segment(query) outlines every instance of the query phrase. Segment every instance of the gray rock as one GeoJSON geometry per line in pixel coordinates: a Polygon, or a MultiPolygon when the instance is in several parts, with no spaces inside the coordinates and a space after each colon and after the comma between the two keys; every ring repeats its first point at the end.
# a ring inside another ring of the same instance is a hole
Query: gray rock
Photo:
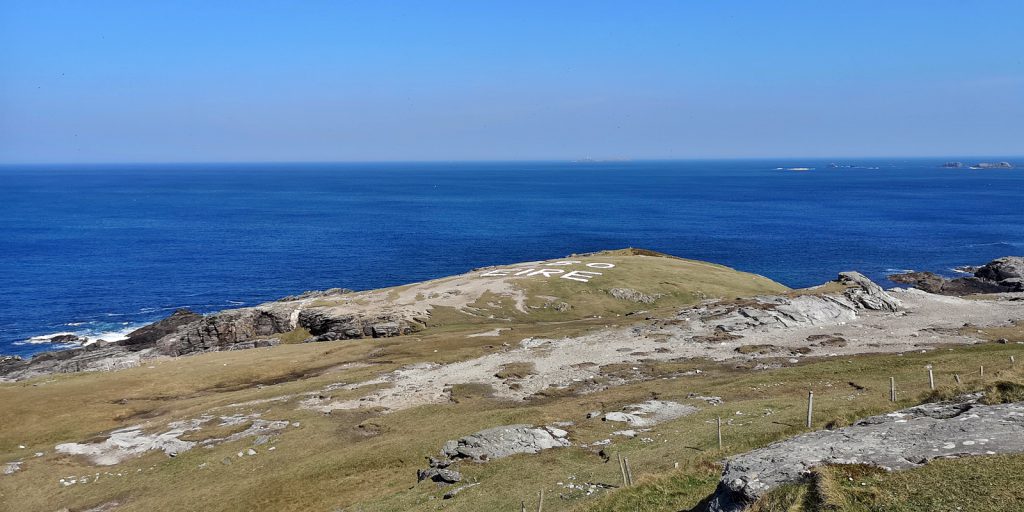
{"type": "Polygon", "coordinates": [[[235,344],[290,331],[295,328],[290,314],[299,306],[287,303],[273,303],[272,307],[268,306],[227,310],[206,317],[178,328],[175,333],[160,338],[155,344],[158,351],[166,355],[177,356],[197,352],[226,349],[235,344]]]}
{"type": "Polygon", "coordinates": [[[695,312],[702,322],[714,328],[719,336],[754,328],[784,328],[835,325],[855,320],[859,310],[871,310],[887,312],[896,312],[902,309],[902,303],[869,279],[857,272],[842,272],[836,280],[848,286],[841,294],[782,296],[762,296],[734,304],[725,303],[697,308],[695,312]]]}
{"type": "Polygon", "coordinates": [[[886,292],[878,285],[859,272],[850,272],[843,272],[839,274],[838,282],[843,284],[854,285],[844,292],[844,296],[865,309],[871,310],[895,312],[901,310],[902,302],[886,292]]]}
{"type": "Polygon", "coordinates": [[[1024,257],[1014,256],[1009,256],[996,259],[979,268],[975,273],[975,277],[1000,282],[1009,279],[1019,279],[1024,278],[1024,257]]]}
{"type": "Polygon", "coordinates": [[[570,442],[563,437],[557,437],[546,429],[534,427],[530,425],[509,425],[484,430],[453,441],[446,442],[442,450],[442,455],[450,459],[470,459],[480,462],[501,458],[521,453],[536,453],[546,449],[570,446],[570,442]]]}
{"type": "Polygon", "coordinates": [[[699,409],[692,406],[669,401],[651,400],[642,403],[629,405],[620,412],[610,412],[604,415],[603,421],[624,422],[634,427],[647,427],[694,413],[699,409]]]}
{"type": "Polygon", "coordinates": [[[142,327],[128,334],[127,338],[118,342],[119,345],[131,347],[132,350],[137,350],[154,345],[160,339],[175,332],[181,327],[202,320],[202,316],[186,308],[180,308],[168,317],[164,319],[142,327]]]}
{"type": "Polygon", "coordinates": [[[324,310],[318,309],[308,309],[300,312],[298,316],[298,324],[307,329],[313,336],[312,341],[328,341],[350,339],[391,337],[408,334],[414,331],[413,327],[403,318],[397,315],[391,315],[383,314],[379,316],[366,317],[357,315],[347,315],[335,316],[324,310]]]}
{"type": "Polygon", "coordinates": [[[927,404],[884,415],[866,418],[848,427],[832,431],[824,430],[798,436],[732,458],[727,463],[717,490],[705,503],[703,510],[715,512],[738,512],[779,485],[803,481],[812,467],[824,464],[867,464],[890,470],[899,470],[917,467],[933,459],[977,455],[1024,452],[1024,403],[984,405],[978,403],[975,395],[957,403],[927,404]]]}
{"type": "Polygon", "coordinates": [[[976,269],[973,276],[949,279],[930,272],[912,272],[888,276],[891,281],[912,286],[930,293],[957,296],[976,294],[999,293],[1024,291],[1024,257],[1014,256],[1009,256],[994,260],[976,269]]]}
{"type": "Polygon", "coordinates": [[[19,461],[12,462],[4,463],[4,467],[2,473],[4,475],[9,475],[13,474],[17,472],[21,469],[23,462],[19,461]]]}
{"type": "Polygon", "coordinates": [[[27,361],[10,361],[6,363],[0,363],[0,375],[9,380],[22,380],[40,375],[58,373],[68,373],[88,371],[108,371],[136,367],[140,365],[144,352],[131,352],[126,347],[114,346],[100,346],[96,344],[86,347],[37,354],[31,359],[27,361]]]}
{"type": "Polygon", "coordinates": [[[429,468],[427,469],[417,471],[417,481],[430,480],[438,483],[451,484],[459,482],[462,480],[462,474],[454,470],[439,468],[429,468]]]}
{"type": "Polygon", "coordinates": [[[622,300],[646,304],[652,304],[662,295],[650,295],[628,288],[611,288],[608,293],[613,297],[622,300]]]}

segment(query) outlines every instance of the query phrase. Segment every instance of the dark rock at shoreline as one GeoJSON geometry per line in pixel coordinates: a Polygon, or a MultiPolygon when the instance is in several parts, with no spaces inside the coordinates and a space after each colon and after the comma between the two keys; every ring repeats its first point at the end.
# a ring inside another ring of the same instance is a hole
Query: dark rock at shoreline
{"type": "Polygon", "coordinates": [[[85,340],[77,335],[71,334],[60,334],[47,339],[52,343],[77,343],[85,341],[85,340]]]}
{"type": "Polygon", "coordinates": [[[947,162],[941,165],[940,167],[945,168],[961,168],[963,167],[963,163],[958,161],[950,161],[952,162],[947,162]]]}
{"type": "Polygon", "coordinates": [[[1014,291],[994,282],[974,277],[969,277],[949,279],[931,272],[910,272],[912,273],[899,274],[887,276],[891,281],[909,285],[915,288],[931,293],[943,295],[958,296],[988,293],[998,293],[1014,291]]]}
{"type": "Polygon", "coordinates": [[[949,279],[931,272],[913,272],[887,276],[891,281],[912,286],[927,292],[944,295],[959,296],[974,294],[1017,292],[1024,291],[1024,257],[1004,257],[992,261],[976,270],[974,276],[949,279]]]}
{"type": "Polygon", "coordinates": [[[1002,282],[1011,279],[1019,279],[1024,278],[1024,257],[1017,257],[1011,256],[997,259],[979,268],[975,273],[975,277],[1002,282]]]}
{"type": "Polygon", "coordinates": [[[118,344],[127,347],[131,350],[139,350],[152,346],[160,339],[175,332],[183,326],[200,320],[204,317],[186,308],[180,308],[167,318],[140,328],[128,334],[127,339],[119,341],[118,344]]]}

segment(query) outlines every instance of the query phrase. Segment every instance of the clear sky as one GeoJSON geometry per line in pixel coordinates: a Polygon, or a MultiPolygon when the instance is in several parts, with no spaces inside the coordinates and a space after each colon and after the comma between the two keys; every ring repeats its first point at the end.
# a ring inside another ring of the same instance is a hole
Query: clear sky
{"type": "Polygon", "coordinates": [[[845,1],[428,1],[106,1],[0,0],[0,162],[334,161],[823,156],[1024,155],[1024,1],[919,0],[845,1]]]}

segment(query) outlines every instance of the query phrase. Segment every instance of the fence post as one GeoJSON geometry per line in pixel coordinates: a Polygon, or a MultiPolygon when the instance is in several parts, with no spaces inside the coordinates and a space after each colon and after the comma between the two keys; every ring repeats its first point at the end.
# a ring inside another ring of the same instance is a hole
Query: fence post
{"type": "Polygon", "coordinates": [[[619,464],[621,476],[623,481],[623,487],[628,487],[629,484],[624,464],[623,465],[623,460],[620,454],[617,454],[617,460],[619,464]]]}
{"type": "Polygon", "coordinates": [[[808,396],[807,419],[806,424],[807,428],[812,428],[813,400],[813,391],[809,389],[808,396]]]}
{"type": "Polygon", "coordinates": [[[930,389],[933,391],[935,390],[935,385],[934,381],[933,370],[929,367],[928,372],[930,389]]]}
{"type": "Polygon", "coordinates": [[[627,458],[623,458],[623,462],[625,467],[626,474],[628,481],[628,485],[631,486],[633,485],[633,477],[629,463],[627,458]]]}
{"type": "Polygon", "coordinates": [[[537,512],[542,512],[543,508],[544,494],[544,492],[542,488],[539,494],[539,500],[538,505],[537,512]]]}
{"type": "Polygon", "coordinates": [[[717,416],[717,427],[718,447],[720,451],[723,448],[722,433],[722,427],[721,416],[717,416]]]}
{"type": "Polygon", "coordinates": [[[897,398],[895,385],[895,381],[894,377],[890,377],[890,401],[895,402],[897,401],[897,398]]]}
{"type": "Polygon", "coordinates": [[[959,374],[954,374],[954,378],[958,386],[961,384],[961,378],[959,374]]]}
{"type": "Polygon", "coordinates": [[[984,367],[982,364],[980,367],[980,376],[983,380],[984,376],[984,367]]]}

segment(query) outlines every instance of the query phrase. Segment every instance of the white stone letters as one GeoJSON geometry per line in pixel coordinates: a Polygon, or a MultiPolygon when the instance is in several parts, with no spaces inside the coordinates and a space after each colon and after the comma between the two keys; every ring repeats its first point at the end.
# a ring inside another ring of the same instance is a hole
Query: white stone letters
{"type": "Polygon", "coordinates": [[[579,260],[559,260],[550,262],[545,262],[533,267],[517,267],[501,269],[494,269],[480,274],[481,277],[509,277],[522,276],[529,277],[540,276],[546,278],[556,278],[567,279],[582,282],[590,282],[591,278],[602,275],[604,273],[587,270],[575,270],[567,271],[563,269],[549,267],[563,267],[582,264],[586,267],[596,269],[609,269],[614,268],[615,264],[604,262],[595,262],[585,263],[579,260]]]}
{"type": "Polygon", "coordinates": [[[581,282],[588,282],[592,276],[603,275],[599,272],[587,271],[582,271],[574,270],[559,277],[564,279],[568,279],[581,282]]]}
{"type": "Polygon", "coordinates": [[[550,269],[546,268],[544,269],[540,269],[527,274],[529,276],[543,275],[545,277],[551,277],[552,275],[561,274],[566,271],[559,269],[550,269]]]}

